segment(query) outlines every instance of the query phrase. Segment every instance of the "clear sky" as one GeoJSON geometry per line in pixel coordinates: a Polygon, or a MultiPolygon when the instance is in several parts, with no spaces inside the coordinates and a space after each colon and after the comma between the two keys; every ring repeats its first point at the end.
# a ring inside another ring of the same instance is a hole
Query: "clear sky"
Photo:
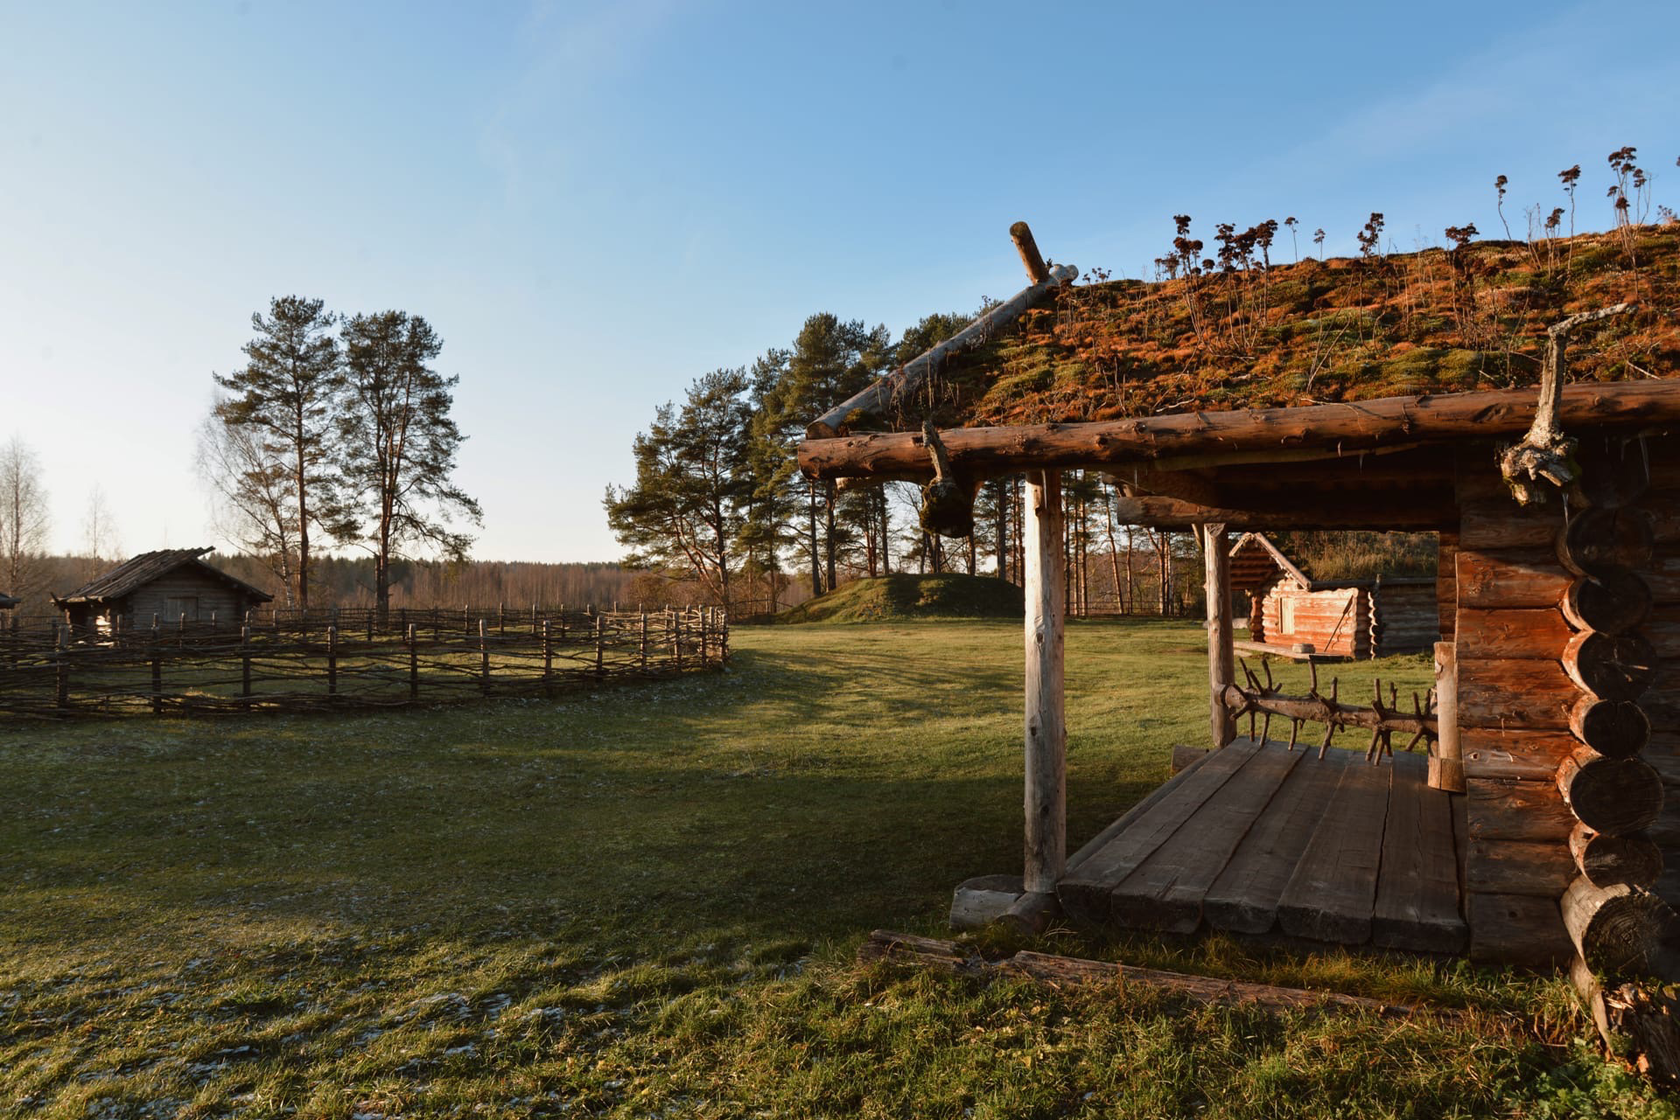
{"type": "Polygon", "coordinates": [[[1190,213],[1210,245],[1213,223],[1297,216],[1343,254],[1372,209],[1402,250],[1467,220],[1495,235],[1494,176],[1511,176],[1507,216],[1520,236],[1525,204],[1561,204],[1555,172],[1582,163],[1581,227],[1608,225],[1606,153],[1632,143],[1655,178],[1655,200],[1680,208],[1680,68],[1670,3],[1138,4],[594,2],[584,3],[0,3],[0,438],[17,431],[39,452],[55,507],[55,546],[77,548],[90,488],[102,485],[128,551],[211,542],[192,465],[194,432],[211,399],[211,374],[238,366],[251,315],[276,294],[316,295],[341,312],[403,309],[426,316],[446,341],[439,368],[460,375],[456,415],[468,436],[458,479],[485,507],[480,557],[545,561],[617,558],[600,506],[605,485],[630,480],[633,435],[695,376],[789,342],[806,316],[824,310],[901,330],[930,311],[967,310],[1023,286],[1006,227],[1024,217],[1053,259],[1138,277],[1171,241],[1173,213],[1190,213]]]}

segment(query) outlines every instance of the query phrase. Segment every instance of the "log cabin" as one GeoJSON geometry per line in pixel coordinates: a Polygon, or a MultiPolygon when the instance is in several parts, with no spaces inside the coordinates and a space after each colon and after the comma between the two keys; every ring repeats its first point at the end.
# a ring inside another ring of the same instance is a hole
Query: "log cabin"
{"type": "MultiPolygon", "coordinates": [[[[1664,668],[1680,651],[1680,381],[1673,339],[1634,371],[1602,361],[1595,336],[1633,318],[1629,304],[1606,305],[1591,288],[1532,339],[1543,352],[1526,384],[1447,384],[1405,394],[1366,393],[1350,378],[1339,401],[1307,397],[1239,368],[1195,405],[1128,413],[1126,399],[1067,388],[1098,361],[1077,342],[1051,347],[1034,418],[1017,377],[1006,386],[1016,421],[976,406],[974,386],[999,386],[999,340],[1031,331],[1029,308],[1056,324],[1079,309],[1068,266],[1051,273],[1023,222],[1011,230],[1031,284],[967,330],[810,422],[797,459],[811,480],[921,480],[925,529],[961,536],[973,526],[968,502],[985,479],[1021,473],[1027,479],[1023,870],[1019,879],[984,878],[958,888],[952,916],[1039,929],[1058,912],[1095,923],[1184,934],[1206,930],[1449,954],[1532,968],[1570,967],[1602,1030],[1644,1032],[1680,1076],[1680,1003],[1615,985],[1620,977],[1680,976],[1680,795],[1680,675],[1664,668]],[[1066,834],[1066,726],[1063,699],[1063,546],[1060,471],[1103,471],[1123,487],[1122,522],[1194,531],[1205,556],[1209,740],[1181,772],[1075,849],[1066,834]],[[1296,696],[1234,664],[1231,533],[1297,529],[1431,532],[1437,534],[1435,688],[1429,698],[1339,696],[1317,682],[1296,696]],[[1593,376],[1569,383],[1571,339],[1593,376]],[[1339,732],[1358,734],[1354,751],[1334,745],[1339,732]]],[[[1122,391],[1137,392],[1148,371],[1136,362],[1122,391]]]]}
{"type": "Polygon", "coordinates": [[[1244,533],[1230,549],[1230,590],[1247,599],[1247,639],[1235,642],[1237,649],[1292,659],[1370,658],[1432,649],[1439,636],[1436,578],[1389,574],[1368,579],[1320,580],[1312,578],[1262,532],[1244,533]]]}
{"type": "Polygon", "coordinates": [[[137,556],[62,596],[54,597],[54,604],[62,611],[71,633],[83,639],[158,623],[174,626],[195,626],[214,622],[236,626],[249,610],[273,599],[269,594],[203,561],[210,547],[152,551],[137,556]]]}

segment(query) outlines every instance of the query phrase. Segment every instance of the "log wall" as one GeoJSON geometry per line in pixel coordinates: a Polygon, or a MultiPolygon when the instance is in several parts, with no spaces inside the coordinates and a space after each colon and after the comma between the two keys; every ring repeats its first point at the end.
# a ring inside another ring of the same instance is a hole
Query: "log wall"
{"type": "Polygon", "coordinates": [[[1372,594],[1371,614],[1373,635],[1370,645],[1376,656],[1429,650],[1442,635],[1438,615],[1437,580],[1379,580],[1372,594]]]}
{"type": "Polygon", "coordinates": [[[1538,963],[1583,958],[1594,973],[1648,967],[1680,900],[1680,682],[1663,670],[1680,650],[1680,522],[1672,512],[1680,495],[1680,456],[1653,439],[1643,449],[1600,438],[1583,440],[1585,503],[1567,515],[1558,500],[1528,511],[1515,506],[1484,449],[1465,450],[1457,483],[1463,519],[1454,565],[1457,595],[1455,618],[1461,736],[1467,784],[1469,910],[1472,916],[1471,953],[1478,958],[1538,963]],[[1648,457],[1650,481],[1623,479],[1625,466],[1648,457]]]}
{"type": "Polygon", "coordinates": [[[1263,641],[1286,646],[1306,644],[1319,653],[1362,658],[1370,656],[1370,628],[1369,595],[1365,588],[1347,588],[1308,592],[1291,580],[1283,579],[1269,587],[1261,604],[1263,641]],[[1285,629],[1284,617],[1286,601],[1290,604],[1293,628],[1285,629]]]}
{"type": "Polygon", "coordinates": [[[1458,715],[1466,788],[1466,816],[1470,845],[1466,860],[1466,909],[1471,928],[1470,955],[1476,959],[1544,967],[1566,963],[1571,950],[1556,901],[1567,885],[1568,837],[1575,821],[1555,782],[1556,767],[1575,745],[1568,729],[1569,710],[1579,693],[1559,661],[1569,629],[1558,606],[1572,578],[1551,547],[1563,517],[1558,504],[1524,511],[1508,496],[1489,447],[1469,447],[1462,453],[1457,487],[1463,518],[1454,549],[1442,548],[1442,564],[1451,563],[1456,600],[1450,630],[1456,645],[1458,715]]]}

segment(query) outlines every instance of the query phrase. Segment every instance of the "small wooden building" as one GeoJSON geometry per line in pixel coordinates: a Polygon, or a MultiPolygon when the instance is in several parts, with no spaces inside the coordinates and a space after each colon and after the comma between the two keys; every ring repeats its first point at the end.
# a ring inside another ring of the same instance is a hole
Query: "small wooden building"
{"type": "MultiPolygon", "coordinates": [[[[924,415],[988,374],[952,363],[966,346],[983,356],[1013,315],[1057,295],[1074,270],[1046,268],[1023,224],[1013,231],[1032,285],[960,334],[811,422],[797,456],[808,478],[923,479],[923,527],[959,535],[972,529],[971,497],[987,478],[1025,474],[1024,873],[1014,892],[989,890],[991,914],[1036,929],[1058,910],[1095,922],[1186,933],[1207,929],[1449,953],[1536,966],[1569,965],[1597,1020],[1662,1037],[1680,1077],[1680,999],[1602,990],[1601,977],[1679,975],[1680,817],[1680,674],[1665,670],[1680,650],[1680,371],[1658,359],[1655,378],[1568,383],[1565,343],[1589,323],[1629,312],[1629,304],[1576,310],[1544,331],[1541,386],[1163,413],[1004,425],[963,427],[960,409],[924,415]],[[1207,565],[1210,751],[1073,851],[1066,835],[1068,730],[1063,709],[1063,534],[1060,471],[1105,471],[1130,495],[1115,513],[1121,522],[1195,531],[1207,565]],[[1314,674],[1307,688],[1235,673],[1229,530],[1422,530],[1439,535],[1435,690],[1429,699],[1327,686],[1314,674]],[[1337,749],[1336,734],[1352,731],[1361,750],[1337,749]]],[[[1066,417],[1074,399],[1062,392],[1054,406],[1066,417]]]]}
{"type": "Polygon", "coordinates": [[[1310,577],[1261,532],[1245,533],[1230,550],[1231,590],[1249,598],[1248,639],[1236,644],[1245,650],[1293,658],[1369,658],[1431,649],[1439,637],[1435,578],[1391,576],[1360,580],[1317,580],[1310,577]]]}
{"type": "Polygon", "coordinates": [[[195,626],[212,622],[236,626],[250,609],[273,600],[269,594],[210,565],[201,558],[212,549],[205,547],[154,551],[141,554],[63,596],[54,598],[72,632],[83,636],[151,626],[154,619],[161,624],[195,626]]]}

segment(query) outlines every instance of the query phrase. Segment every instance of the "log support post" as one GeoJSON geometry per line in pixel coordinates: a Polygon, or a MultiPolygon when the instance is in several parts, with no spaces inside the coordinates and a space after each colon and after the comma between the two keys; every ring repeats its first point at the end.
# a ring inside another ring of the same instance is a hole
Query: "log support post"
{"type": "Polygon", "coordinates": [[[408,676],[409,696],[412,701],[417,701],[419,697],[419,674],[417,654],[417,641],[416,628],[414,624],[408,624],[406,632],[408,655],[408,676]]]}
{"type": "Polygon", "coordinates": [[[1226,525],[1218,523],[1203,525],[1200,535],[1204,547],[1206,609],[1210,698],[1210,719],[1213,744],[1216,749],[1227,745],[1236,737],[1236,719],[1226,702],[1226,689],[1234,683],[1234,655],[1231,608],[1229,547],[1226,525]]]}
{"type": "Polygon", "coordinates": [[[1436,680],[1437,722],[1437,741],[1428,762],[1428,784],[1430,788],[1463,794],[1467,788],[1461,750],[1458,724],[1456,643],[1449,641],[1435,643],[1434,662],[1436,680]]]}
{"type": "Polygon", "coordinates": [[[241,662],[241,697],[248,702],[252,694],[252,665],[250,651],[250,640],[251,628],[248,622],[241,628],[240,646],[241,662]]]}
{"type": "Polygon", "coordinates": [[[1066,864],[1065,812],[1064,623],[1062,512],[1060,471],[1030,472],[1024,509],[1025,577],[1025,782],[1024,890],[1030,894],[1053,893],[1066,864]]]}
{"type": "Polygon", "coordinates": [[[327,627],[327,692],[330,697],[337,695],[337,658],[338,628],[335,622],[327,627]]]}

